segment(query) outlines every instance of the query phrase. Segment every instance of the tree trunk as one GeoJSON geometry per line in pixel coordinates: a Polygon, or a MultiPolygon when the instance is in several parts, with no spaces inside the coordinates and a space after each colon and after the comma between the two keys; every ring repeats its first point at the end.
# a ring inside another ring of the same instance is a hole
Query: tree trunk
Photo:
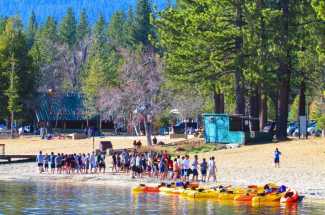
{"type": "Polygon", "coordinates": [[[259,124],[260,130],[261,131],[263,131],[263,129],[266,125],[267,121],[267,111],[268,113],[267,107],[268,109],[267,104],[267,96],[265,94],[261,94],[260,97],[260,105],[259,118],[260,126],[259,124]]]}
{"type": "Polygon", "coordinates": [[[303,80],[300,87],[299,103],[299,110],[298,112],[299,116],[306,116],[306,104],[305,89],[305,83],[303,80]]]}
{"type": "Polygon", "coordinates": [[[235,73],[235,84],[236,104],[236,114],[240,114],[244,115],[245,113],[245,103],[243,77],[242,71],[242,67],[244,63],[243,46],[243,38],[242,34],[243,18],[243,13],[242,8],[243,4],[243,0],[238,0],[236,3],[236,25],[239,31],[240,31],[240,35],[236,37],[235,42],[236,51],[237,55],[237,67],[235,73]]]}
{"type": "MultiPolygon", "coordinates": [[[[288,78],[283,77],[283,78],[280,82],[278,99],[278,103],[277,120],[277,137],[279,140],[283,140],[287,138],[287,126],[288,114],[289,94],[290,89],[289,82],[288,78]]],[[[288,67],[288,65],[283,65],[284,67],[288,67]]]]}
{"type": "MultiPolygon", "coordinates": [[[[306,116],[306,105],[305,88],[305,84],[304,79],[301,83],[300,87],[299,100],[298,115],[299,127],[301,126],[300,121],[300,116],[306,116]]],[[[307,138],[307,127],[304,127],[305,128],[300,128],[299,137],[300,138],[307,138]]],[[[307,124],[305,125],[307,126],[307,124]]]]}
{"type": "Polygon", "coordinates": [[[187,129],[187,119],[185,119],[185,127],[184,125],[185,133],[185,139],[189,138],[188,137],[187,134],[188,136],[187,129]]]}
{"type": "Polygon", "coordinates": [[[213,91],[214,105],[214,109],[215,113],[224,113],[224,95],[221,93],[216,92],[216,90],[213,91]]]}
{"type": "Polygon", "coordinates": [[[146,114],[144,117],[144,124],[147,141],[147,143],[150,147],[152,145],[152,141],[151,136],[152,138],[151,124],[149,120],[148,121],[148,117],[146,114]]]}
{"type": "Polygon", "coordinates": [[[10,121],[11,126],[10,124],[11,130],[11,138],[14,138],[14,113],[12,110],[11,115],[11,120],[10,118],[11,123],[10,121]]]}
{"type": "Polygon", "coordinates": [[[99,115],[99,131],[101,134],[102,126],[102,119],[100,113],[99,115]]]}
{"type": "Polygon", "coordinates": [[[252,118],[250,121],[251,127],[251,131],[259,131],[259,122],[258,117],[259,119],[260,105],[260,96],[259,92],[257,88],[255,88],[252,93],[252,94],[249,99],[249,105],[250,109],[249,110],[250,118],[252,118]]]}
{"type": "Polygon", "coordinates": [[[289,16],[290,18],[289,9],[289,0],[280,0],[280,6],[282,10],[282,15],[280,24],[281,26],[279,30],[281,34],[280,44],[284,51],[285,55],[281,57],[279,65],[278,79],[279,81],[278,109],[277,126],[277,137],[279,140],[283,140],[287,138],[287,134],[286,129],[287,131],[288,111],[289,100],[290,84],[291,73],[290,64],[290,51],[288,39],[289,37],[289,16]]]}

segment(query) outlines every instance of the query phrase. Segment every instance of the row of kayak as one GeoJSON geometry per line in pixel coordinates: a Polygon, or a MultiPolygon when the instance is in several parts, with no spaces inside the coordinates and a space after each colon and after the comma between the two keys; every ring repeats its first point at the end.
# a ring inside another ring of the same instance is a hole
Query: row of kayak
{"type": "Polygon", "coordinates": [[[217,199],[223,201],[232,200],[236,201],[249,202],[256,204],[274,202],[290,203],[294,203],[299,200],[299,196],[296,190],[282,186],[278,186],[273,184],[269,184],[262,186],[251,185],[245,188],[235,187],[230,186],[226,187],[225,186],[209,187],[201,187],[197,184],[193,184],[190,186],[167,186],[163,185],[155,186],[151,186],[141,185],[136,187],[131,191],[135,192],[156,193],[161,193],[179,195],[183,197],[198,199],[202,198],[207,199],[217,199]]]}

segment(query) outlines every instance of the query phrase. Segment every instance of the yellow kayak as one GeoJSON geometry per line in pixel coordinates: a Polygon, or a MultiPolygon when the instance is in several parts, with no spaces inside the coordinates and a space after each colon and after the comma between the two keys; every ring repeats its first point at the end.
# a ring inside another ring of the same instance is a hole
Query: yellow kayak
{"type": "Polygon", "coordinates": [[[135,186],[132,190],[132,192],[136,193],[137,192],[144,192],[145,186],[137,186],[136,188],[135,186]]]}
{"type": "Polygon", "coordinates": [[[187,190],[182,187],[177,187],[173,189],[170,193],[178,195],[184,194],[183,193],[187,190]]]}
{"type": "Polygon", "coordinates": [[[219,192],[214,190],[192,190],[186,193],[186,197],[193,198],[218,198],[219,192]]]}
{"type": "Polygon", "coordinates": [[[218,196],[218,199],[221,200],[234,200],[235,196],[237,195],[236,193],[224,192],[220,192],[218,196]]]}
{"type": "Polygon", "coordinates": [[[279,202],[281,198],[283,195],[283,193],[278,194],[276,193],[272,193],[270,194],[262,195],[258,195],[252,198],[252,202],[253,204],[257,204],[269,202],[279,202]]]}
{"type": "Polygon", "coordinates": [[[160,187],[159,190],[160,192],[165,193],[172,193],[175,189],[176,188],[170,187],[160,187]]]}
{"type": "Polygon", "coordinates": [[[247,191],[247,189],[241,188],[232,188],[230,189],[219,193],[219,200],[234,200],[234,198],[240,194],[245,194],[247,191]]]}

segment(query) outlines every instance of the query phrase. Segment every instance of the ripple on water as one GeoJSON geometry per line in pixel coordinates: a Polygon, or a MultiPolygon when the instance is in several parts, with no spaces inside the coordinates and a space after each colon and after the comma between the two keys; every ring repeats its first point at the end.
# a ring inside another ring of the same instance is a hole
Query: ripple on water
{"type": "Polygon", "coordinates": [[[193,201],[173,196],[154,194],[143,194],[133,195],[129,188],[121,187],[97,186],[86,185],[76,186],[69,184],[41,183],[28,183],[0,182],[0,214],[99,214],[116,214],[120,215],[125,214],[187,214],[191,215],[202,214],[224,214],[231,215],[262,214],[266,215],[281,214],[302,214],[325,215],[325,204],[309,203],[301,203],[289,206],[277,205],[269,205],[258,207],[253,207],[249,204],[240,204],[232,202],[219,203],[212,200],[193,201]]]}

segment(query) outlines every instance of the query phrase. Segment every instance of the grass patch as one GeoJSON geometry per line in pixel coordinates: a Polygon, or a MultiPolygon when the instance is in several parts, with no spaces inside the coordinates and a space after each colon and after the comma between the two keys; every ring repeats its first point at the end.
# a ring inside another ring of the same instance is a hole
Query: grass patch
{"type": "Polygon", "coordinates": [[[153,151],[157,152],[166,151],[173,157],[177,156],[178,155],[187,155],[185,154],[193,155],[203,153],[205,153],[218,150],[220,149],[220,145],[210,144],[205,144],[205,143],[201,141],[202,142],[186,142],[179,144],[172,145],[154,146],[146,146],[142,147],[139,151],[143,152],[148,151],[153,151]]]}

